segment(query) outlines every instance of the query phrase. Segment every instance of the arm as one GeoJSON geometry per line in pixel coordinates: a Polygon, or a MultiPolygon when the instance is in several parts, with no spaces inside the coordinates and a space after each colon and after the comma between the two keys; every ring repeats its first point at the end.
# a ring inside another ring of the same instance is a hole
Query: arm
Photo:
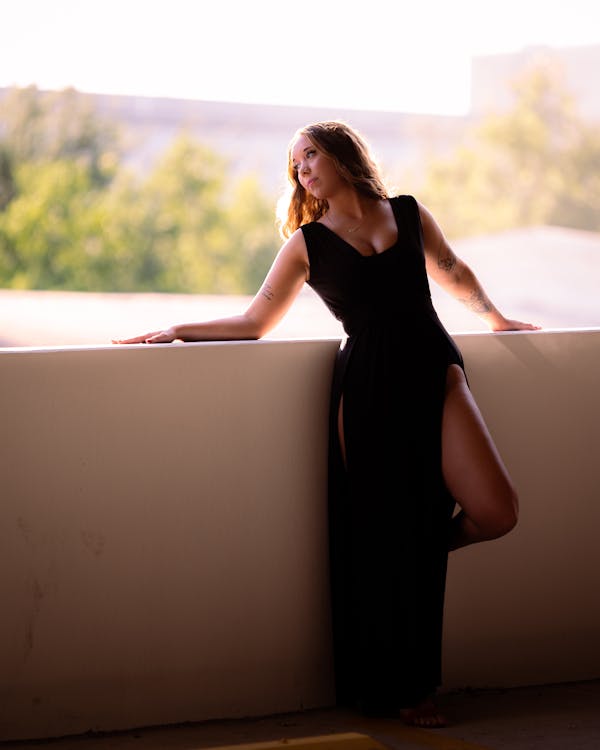
{"type": "Polygon", "coordinates": [[[169,343],[176,340],[191,341],[248,340],[259,339],[271,330],[284,316],[308,277],[309,267],[306,245],[301,231],[297,230],[281,248],[276,257],[260,289],[244,313],[236,316],[202,322],[175,325],[161,331],[157,331],[126,339],[112,340],[117,344],[152,343],[169,343]]]}
{"type": "Polygon", "coordinates": [[[445,290],[481,318],[492,331],[521,330],[539,330],[540,326],[509,319],[500,313],[488,296],[471,268],[454,253],[432,215],[423,205],[419,204],[420,217],[423,229],[425,260],[428,275],[433,279],[445,290]]]}

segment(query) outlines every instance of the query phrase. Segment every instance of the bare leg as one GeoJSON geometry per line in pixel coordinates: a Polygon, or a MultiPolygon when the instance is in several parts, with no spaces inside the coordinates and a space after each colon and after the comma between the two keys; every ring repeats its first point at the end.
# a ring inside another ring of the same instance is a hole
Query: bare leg
{"type": "Polygon", "coordinates": [[[442,466],[444,478],[449,490],[461,509],[454,518],[449,547],[453,550],[471,544],[500,537],[509,532],[516,525],[518,514],[518,499],[515,489],[465,380],[464,372],[455,364],[448,369],[445,401],[442,424],[442,466]]]}
{"type": "MultiPolygon", "coordinates": [[[[448,368],[442,426],[442,470],[447,487],[461,509],[454,519],[449,549],[454,549],[471,544],[500,537],[509,532],[517,521],[518,499],[510,478],[466,382],[462,369],[456,364],[448,368]]],[[[399,715],[406,724],[427,728],[445,727],[447,722],[430,697],[415,706],[402,709],[399,715]]],[[[338,409],[338,431],[342,456],[346,464],[343,422],[343,397],[338,409]]]]}
{"type": "MultiPolygon", "coordinates": [[[[453,364],[448,370],[442,426],[442,466],[444,478],[448,488],[460,507],[452,522],[450,545],[451,550],[471,544],[500,537],[509,532],[516,524],[518,512],[518,499],[510,478],[466,382],[462,369],[453,364]]],[[[412,725],[428,728],[442,727],[446,725],[446,718],[438,712],[432,699],[427,699],[415,707],[401,710],[400,716],[404,721],[412,725]]]]}

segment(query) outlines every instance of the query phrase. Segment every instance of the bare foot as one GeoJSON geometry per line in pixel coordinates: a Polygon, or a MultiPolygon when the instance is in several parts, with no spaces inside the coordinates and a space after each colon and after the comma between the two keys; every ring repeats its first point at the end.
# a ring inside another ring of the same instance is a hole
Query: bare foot
{"type": "Polygon", "coordinates": [[[447,726],[447,722],[444,716],[440,714],[435,705],[431,699],[426,699],[414,707],[400,710],[400,718],[408,725],[426,728],[439,728],[447,726]]]}

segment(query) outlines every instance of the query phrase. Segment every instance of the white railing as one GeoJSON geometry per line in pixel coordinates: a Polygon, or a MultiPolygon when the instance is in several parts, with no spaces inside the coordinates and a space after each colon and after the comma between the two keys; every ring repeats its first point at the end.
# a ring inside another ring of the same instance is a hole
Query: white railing
{"type": "MultiPolygon", "coordinates": [[[[329,630],[326,528],[326,455],[329,378],[338,341],[334,340],[238,342],[146,347],[103,347],[0,351],[0,390],[2,401],[2,494],[0,526],[2,616],[0,620],[0,739],[30,738],[156,724],[275,713],[330,704],[333,698],[329,630]]],[[[593,578],[600,565],[597,531],[600,526],[600,330],[458,335],[471,386],[521,493],[521,521],[509,537],[452,553],[449,569],[445,632],[445,687],[519,685],[600,677],[600,658],[596,646],[600,609],[593,578]]]]}

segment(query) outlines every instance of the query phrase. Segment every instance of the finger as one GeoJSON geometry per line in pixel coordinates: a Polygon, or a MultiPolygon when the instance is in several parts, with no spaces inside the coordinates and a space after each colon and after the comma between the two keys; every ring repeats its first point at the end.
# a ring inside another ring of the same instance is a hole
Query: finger
{"type": "Polygon", "coordinates": [[[148,337],[154,334],[146,334],[138,336],[127,339],[113,339],[111,343],[118,344],[136,344],[145,343],[148,337]]]}
{"type": "Polygon", "coordinates": [[[163,333],[159,333],[161,334],[156,334],[148,337],[144,339],[145,343],[150,344],[166,343],[170,343],[171,339],[169,336],[163,333]]]}
{"type": "Polygon", "coordinates": [[[511,328],[507,330],[539,330],[541,327],[538,325],[524,322],[516,320],[511,320],[513,321],[509,321],[511,328]]]}

